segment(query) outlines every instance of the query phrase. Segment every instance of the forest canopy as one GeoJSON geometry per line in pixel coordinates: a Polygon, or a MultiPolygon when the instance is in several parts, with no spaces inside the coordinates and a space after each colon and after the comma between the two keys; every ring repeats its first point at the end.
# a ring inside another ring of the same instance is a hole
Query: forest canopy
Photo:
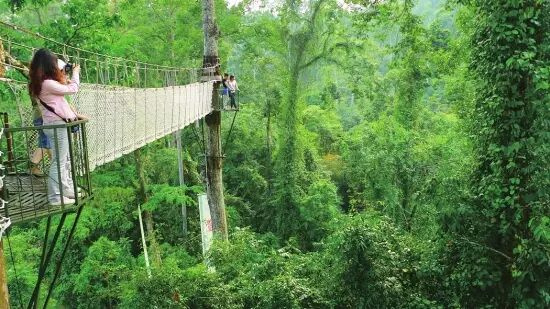
{"type": "MultiPolygon", "coordinates": [[[[206,255],[202,251],[197,194],[206,192],[204,142],[199,123],[181,130],[184,186],[179,184],[178,151],[173,135],[163,138],[92,172],[94,198],[85,206],[48,307],[59,308],[550,308],[550,61],[550,2],[545,0],[266,0],[215,1],[221,71],[235,76],[239,86],[239,113],[222,112],[223,182],[230,239],[216,239],[206,255]],[[143,211],[152,275],[147,274],[138,213],[143,211]],[[182,230],[181,204],[187,205],[186,230],[182,230]]],[[[0,20],[21,26],[68,45],[103,54],[167,66],[200,67],[203,61],[202,1],[178,0],[0,0],[0,20]]],[[[42,238],[49,226],[41,220],[14,225],[4,237],[4,253],[11,307],[25,307],[33,292],[41,258],[42,238]]],[[[7,84],[0,82],[0,111],[17,114],[17,104],[31,105],[28,95],[16,96],[7,84]]],[[[19,70],[3,65],[6,77],[25,80],[19,70]]],[[[18,42],[37,47],[45,42],[17,36],[18,42]]],[[[27,66],[31,58],[13,49],[13,56],[27,66]]],[[[0,26],[0,38],[6,38],[13,32],[0,26]]],[[[68,238],[69,228],[62,230],[60,239],[68,238]]],[[[42,288],[38,300],[44,299],[48,289],[42,288]]],[[[55,275],[48,270],[45,283],[55,275]]]]}

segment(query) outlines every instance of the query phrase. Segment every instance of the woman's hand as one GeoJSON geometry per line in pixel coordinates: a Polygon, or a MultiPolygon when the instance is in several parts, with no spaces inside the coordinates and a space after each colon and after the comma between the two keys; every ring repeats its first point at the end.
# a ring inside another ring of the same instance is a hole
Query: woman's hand
{"type": "Polygon", "coordinates": [[[88,121],[89,119],[87,116],[79,114],[77,114],[77,118],[80,120],[83,120],[88,121]]]}
{"type": "Polygon", "coordinates": [[[73,74],[79,74],[80,72],[80,66],[79,64],[75,64],[73,68],[73,74]]]}

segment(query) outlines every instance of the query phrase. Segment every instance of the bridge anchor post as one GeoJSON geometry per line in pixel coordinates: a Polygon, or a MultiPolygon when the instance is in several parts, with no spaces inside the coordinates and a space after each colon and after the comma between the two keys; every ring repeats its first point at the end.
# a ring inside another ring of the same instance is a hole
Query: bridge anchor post
{"type": "Polygon", "coordinates": [[[0,239],[0,308],[9,308],[9,295],[7,283],[6,267],[4,255],[4,250],[3,241],[4,240],[0,239]]]}

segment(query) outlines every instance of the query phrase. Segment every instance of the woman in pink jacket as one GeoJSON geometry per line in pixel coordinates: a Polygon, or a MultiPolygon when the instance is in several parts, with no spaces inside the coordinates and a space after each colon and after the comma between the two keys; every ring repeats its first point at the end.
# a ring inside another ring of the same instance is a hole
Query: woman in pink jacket
{"type": "MultiPolygon", "coordinates": [[[[46,49],[40,49],[34,55],[30,67],[30,77],[29,92],[31,96],[37,99],[42,115],[44,125],[53,125],[64,124],[68,121],[79,119],[78,115],[73,111],[64,96],[74,94],[79,90],[79,77],[80,69],[77,65],[73,69],[72,79],[68,82],[65,73],[66,64],[46,49]]],[[[67,130],[63,128],[57,129],[45,129],[44,132],[51,142],[52,148],[52,157],[48,182],[48,202],[54,206],[75,204],[75,195],[73,182],[71,176],[71,170],[69,154],[69,143],[67,130]],[[61,193],[61,187],[63,191],[63,197],[61,193]]]]}

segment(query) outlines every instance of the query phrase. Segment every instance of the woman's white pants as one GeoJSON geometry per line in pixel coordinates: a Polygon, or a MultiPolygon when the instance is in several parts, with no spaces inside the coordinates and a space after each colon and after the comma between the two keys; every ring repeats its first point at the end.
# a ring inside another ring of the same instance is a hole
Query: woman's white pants
{"type": "MultiPolygon", "coordinates": [[[[61,187],[63,190],[63,195],[66,197],[74,197],[74,187],[71,175],[71,166],[69,154],[69,142],[67,128],[58,128],[56,129],[45,129],[44,132],[50,141],[52,149],[52,160],[49,171],[48,178],[48,201],[51,203],[59,203],[61,200],[61,187]],[[55,130],[57,134],[53,131],[55,130]]],[[[58,122],[49,123],[48,125],[66,124],[62,121],[56,121],[58,122]]]]}

